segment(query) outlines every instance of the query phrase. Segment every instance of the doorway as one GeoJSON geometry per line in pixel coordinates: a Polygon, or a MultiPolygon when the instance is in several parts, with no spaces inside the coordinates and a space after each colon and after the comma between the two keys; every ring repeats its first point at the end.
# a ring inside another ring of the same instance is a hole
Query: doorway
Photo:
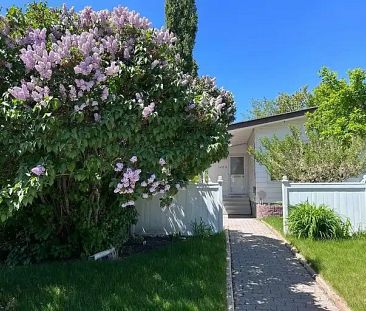
{"type": "Polygon", "coordinates": [[[244,156],[231,156],[230,159],[229,169],[230,173],[230,194],[238,194],[236,195],[245,194],[246,192],[245,185],[245,181],[244,160],[244,156]]]}

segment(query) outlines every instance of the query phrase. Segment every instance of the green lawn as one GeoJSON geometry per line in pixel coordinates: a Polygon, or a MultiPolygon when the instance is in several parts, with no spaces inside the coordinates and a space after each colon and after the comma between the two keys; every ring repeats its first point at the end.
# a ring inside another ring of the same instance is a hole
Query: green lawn
{"type": "Polygon", "coordinates": [[[166,247],[146,253],[134,255],[120,261],[57,263],[28,266],[20,266],[13,268],[0,266],[0,310],[6,310],[6,303],[14,306],[9,310],[68,310],[72,311],[81,310],[187,310],[226,310],[226,262],[225,235],[222,233],[205,239],[193,238],[181,241],[177,241],[166,247]]]}
{"type": "MultiPolygon", "coordinates": [[[[313,268],[323,276],[338,292],[347,302],[353,311],[362,311],[366,310],[366,238],[362,237],[346,240],[322,241],[315,241],[303,239],[299,239],[292,236],[286,236],[286,239],[298,249],[306,258],[311,264],[313,268]]],[[[268,217],[263,220],[282,233],[282,218],[278,217],[268,217]]]]}

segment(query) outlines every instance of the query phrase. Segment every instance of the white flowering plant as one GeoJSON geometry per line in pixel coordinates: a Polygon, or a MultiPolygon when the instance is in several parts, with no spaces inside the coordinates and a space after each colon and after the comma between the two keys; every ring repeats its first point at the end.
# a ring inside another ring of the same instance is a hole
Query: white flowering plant
{"type": "MultiPolygon", "coordinates": [[[[53,231],[49,233],[63,245],[73,244],[63,256],[89,254],[115,241],[115,236],[120,237],[122,227],[126,236],[127,229],[136,219],[135,202],[139,199],[146,199],[159,194],[163,205],[170,204],[172,196],[192,177],[227,155],[230,136],[227,131],[228,124],[233,121],[235,112],[234,101],[231,93],[217,87],[213,78],[205,77],[192,77],[182,72],[182,63],[175,47],[176,38],[169,30],[152,28],[149,21],[133,11],[120,6],[111,10],[95,11],[88,7],[79,12],[64,7],[53,9],[42,3],[29,5],[25,11],[12,7],[5,16],[0,16],[0,93],[0,152],[0,214],[3,225],[22,214],[32,217],[32,210],[42,207],[52,211],[53,231]]],[[[45,257],[62,257],[58,254],[50,254],[45,251],[45,257]]]]}

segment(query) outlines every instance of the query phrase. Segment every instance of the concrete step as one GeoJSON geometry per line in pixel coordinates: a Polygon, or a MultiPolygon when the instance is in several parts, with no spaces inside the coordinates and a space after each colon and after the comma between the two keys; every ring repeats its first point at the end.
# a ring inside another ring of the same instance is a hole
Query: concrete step
{"type": "Polygon", "coordinates": [[[231,215],[250,215],[252,211],[251,210],[250,204],[249,197],[244,195],[229,195],[231,196],[224,197],[223,200],[224,205],[226,213],[226,214],[231,215]]]}
{"type": "Polygon", "coordinates": [[[250,215],[252,214],[252,210],[251,210],[250,206],[244,207],[226,207],[225,205],[225,210],[227,215],[250,215]]]}
{"type": "Polygon", "coordinates": [[[249,196],[247,195],[240,195],[230,194],[232,195],[227,195],[222,198],[227,199],[232,199],[230,198],[237,199],[235,198],[249,199],[249,196]]]}
{"type": "Polygon", "coordinates": [[[244,206],[248,205],[248,206],[250,205],[249,201],[224,201],[224,205],[233,206],[244,206]]]}
{"type": "Polygon", "coordinates": [[[249,198],[247,197],[224,197],[223,200],[225,202],[249,202],[249,198]]]}

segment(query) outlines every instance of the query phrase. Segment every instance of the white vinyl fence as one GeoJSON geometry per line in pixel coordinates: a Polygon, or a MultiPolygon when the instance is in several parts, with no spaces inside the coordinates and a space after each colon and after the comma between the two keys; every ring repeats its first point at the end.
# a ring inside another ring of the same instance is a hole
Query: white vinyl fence
{"type": "Polygon", "coordinates": [[[289,182],[285,176],[282,181],[282,197],[283,209],[284,233],[287,234],[288,232],[287,220],[288,216],[288,208],[299,203],[307,201],[317,205],[324,204],[328,206],[344,219],[349,219],[352,225],[354,231],[366,231],[366,174],[360,182],[325,183],[295,183],[289,182]]]}
{"type": "Polygon", "coordinates": [[[167,208],[160,208],[159,195],[151,199],[139,200],[135,203],[138,214],[138,221],[133,230],[135,234],[156,235],[166,235],[179,233],[183,235],[192,235],[192,225],[195,220],[198,224],[202,220],[206,225],[210,225],[215,233],[223,230],[223,212],[222,189],[222,182],[218,183],[204,184],[189,184],[185,190],[180,190],[174,199],[172,206],[167,208]]]}

